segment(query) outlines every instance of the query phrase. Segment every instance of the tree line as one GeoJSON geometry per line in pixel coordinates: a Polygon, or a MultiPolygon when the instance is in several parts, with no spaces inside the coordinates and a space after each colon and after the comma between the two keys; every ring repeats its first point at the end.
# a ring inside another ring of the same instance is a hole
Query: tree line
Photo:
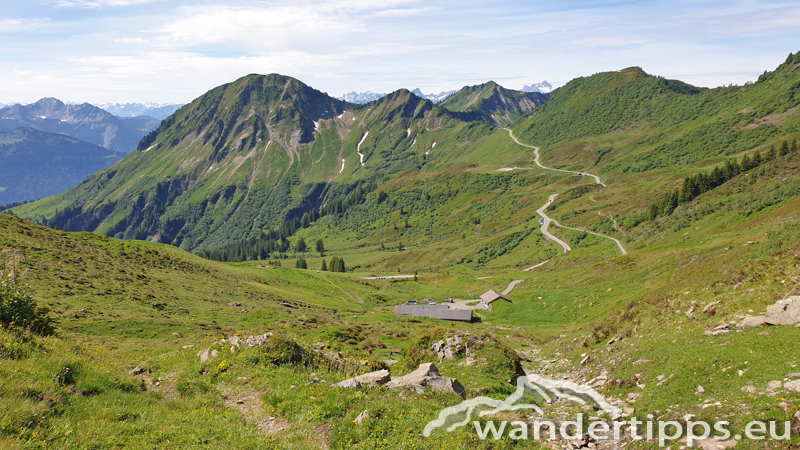
{"type": "Polygon", "coordinates": [[[722,185],[742,173],[746,172],[778,157],[784,157],[797,151],[797,141],[795,138],[790,145],[787,140],[783,141],[780,149],[776,150],[772,145],[764,155],[759,150],[751,157],[745,154],[739,162],[735,160],[726,162],[724,166],[717,166],[711,172],[698,174],[685,179],[682,188],[667,193],[665,197],[649,205],[647,212],[646,220],[652,221],[660,216],[667,216],[673,213],[678,206],[689,202],[702,194],[722,185]]]}

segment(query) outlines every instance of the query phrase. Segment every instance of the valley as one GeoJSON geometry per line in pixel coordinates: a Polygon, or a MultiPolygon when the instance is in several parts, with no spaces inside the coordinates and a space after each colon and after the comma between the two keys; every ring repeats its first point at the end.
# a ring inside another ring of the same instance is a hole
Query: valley
{"type": "MultiPolygon", "coordinates": [[[[579,412],[606,422],[634,417],[680,422],[728,420],[735,435],[756,419],[800,427],[800,354],[795,347],[800,324],[766,325],[767,309],[800,294],[800,153],[795,142],[800,135],[800,56],[792,54],[780,66],[749,85],[704,89],[630,68],[575,79],[551,93],[510,91],[492,82],[467,87],[437,104],[403,89],[363,104],[346,103],[284,75],[250,75],[212,90],[177,111],[142,139],[137,149],[58,195],[10,208],[0,215],[2,275],[23,281],[56,328],[48,333],[4,323],[0,334],[0,446],[12,448],[540,448],[659,448],[658,442],[626,438],[601,443],[566,439],[556,442],[479,439],[472,424],[422,435],[443,410],[477,398],[536,403],[542,410],[511,408],[475,420],[572,420],[579,412]],[[471,323],[395,314],[395,307],[426,299],[473,309],[471,323]],[[527,375],[548,397],[529,389],[516,399],[517,377],[527,375]],[[479,297],[490,289],[509,297],[478,308],[479,297]],[[332,270],[334,258],[343,261],[344,272],[332,270]]],[[[724,449],[794,448],[800,441],[795,432],[785,440],[725,440],[724,449]]],[[[670,441],[672,448],[685,445],[683,434],[670,441]]]]}

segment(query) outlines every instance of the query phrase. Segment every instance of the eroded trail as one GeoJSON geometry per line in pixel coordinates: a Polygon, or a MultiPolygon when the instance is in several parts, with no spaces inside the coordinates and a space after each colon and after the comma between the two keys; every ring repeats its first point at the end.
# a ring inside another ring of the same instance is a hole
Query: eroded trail
{"type": "MultiPolygon", "coordinates": [[[[541,229],[542,233],[548,238],[561,245],[565,253],[572,249],[568,244],[549,233],[548,228],[551,222],[560,227],[588,233],[600,237],[611,240],[617,245],[623,255],[627,255],[627,252],[619,240],[615,238],[590,231],[566,226],[560,224],[555,220],[545,214],[545,210],[551,205],[558,194],[557,193],[550,196],[548,202],[536,211],[543,218],[541,229]]],[[[599,176],[584,172],[573,171],[551,168],[542,165],[539,160],[539,148],[534,146],[523,144],[515,137],[510,129],[505,129],[509,132],[509,136],[519,145],[534,149],[535,158],[535,162],[541,169],[575,174],[592,177],[600,186],[607,187],[600,179],[599,176]]]]}

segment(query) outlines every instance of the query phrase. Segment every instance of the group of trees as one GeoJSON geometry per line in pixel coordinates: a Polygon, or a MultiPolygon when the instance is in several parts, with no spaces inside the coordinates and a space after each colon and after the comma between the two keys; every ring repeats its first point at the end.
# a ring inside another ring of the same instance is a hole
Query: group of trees
{"type": "Polygon", "coordinates": [[[325,262],[323,258],[323,270],[329,270],[331,272],[339,272],[343,273],[346,272],[345,261],[341,258],[337,257],[333,257],[330,262],[330,265],[325,269],[325,262]]]}
{"type": "Polygon", "coordinates": [[[742,173],[746,172],[766,162],[797,152],[797,139],[790,144],[785,140],[778,151],[772,145],[764,156],[759,150],[751,157],[746,154],[742,157],[741,162],[734,161],[727,161],[724,166],[717,166],[711,172],[698,174],[685,179],[682,188],[668,193],[664,198],[649,205],[646,220],[653,220],[660,216],[670,215],[680,205],[690,202],[698,196],[719,186],[742,173]]]}

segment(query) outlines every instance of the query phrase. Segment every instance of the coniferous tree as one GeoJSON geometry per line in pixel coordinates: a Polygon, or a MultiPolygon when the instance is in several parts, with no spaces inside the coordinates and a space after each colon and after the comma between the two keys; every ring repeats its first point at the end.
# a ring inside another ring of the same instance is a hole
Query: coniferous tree
{"type": "Polygon", "coordinates": [[[339,258],[335,256],[331,259],[329,267],[329,271],[334,272],[338,272],[338,264],[339,258]]]}
{"type": "Polygon", "coordinates": [[[325,259],[323,258],[322,262],[321,271],[328,271],[328,267],[327,267],[325,259]]]}
{"type": "Polygon", "coordinates": [[[750,164],[754,167],[753,168],[757,167],[763,163],[764,161],[763,157],[760,151],[757,151],[754,156],[750,164]]]}
{"type": "Polygon", "coordinates": [[[295,267],[299,269],[307,269],[307,263],[305,259],[301,257],[296,260],[296,264],[295,267]]]}
{"type": "Polygon", "coordinates": [[[343,258],[340,258],[337,263],[337,271],[342,273],[346,272],[345,262],[344,262],[343,258]]]}
{"type": "Polygon", "coordinates": [[[782,144],[779,152],[780,156],[784,156],[788,154],[790,150],[789,146],[788,141],[784,140],[782,144]]]}
{"type": "Polygon", "coordinates": [[[752,163],[748,155],[746,153],[742,158],[741,165],[742,171],[745,172],[749,171],[752,167],[753,169],[752,163]]]}
{"type": "MultiPolygon", "coordinates": [[[[773,160],[776,156],[776,152],[775,151],[774,146],[770,146],[770,147],[764,158],[764,161],[769,161],[773,160]]],[[[787,146],[787,142],[785,140],[783,146],[787,146]]]]}
{"type": "Polygon", "coordinates": [[[297,253],[305,253],[307,249],[307,246],[305,241],[302,237],[300,238],[299,238],[295,246],[295,249],[297,253]]]}
{"type": "Polygon", "coordinates": [[[324,257],[325,250],[324,243],[322,239],[318,239],[316,242],[316,251],[320,253],[320,257],[324,257]]]}
{"type": "Polygon", "coordinates": [[[797,138],[793,139],[790,150],[792,153],[796,152],[798,148],[797,143],[797,138]]]}

